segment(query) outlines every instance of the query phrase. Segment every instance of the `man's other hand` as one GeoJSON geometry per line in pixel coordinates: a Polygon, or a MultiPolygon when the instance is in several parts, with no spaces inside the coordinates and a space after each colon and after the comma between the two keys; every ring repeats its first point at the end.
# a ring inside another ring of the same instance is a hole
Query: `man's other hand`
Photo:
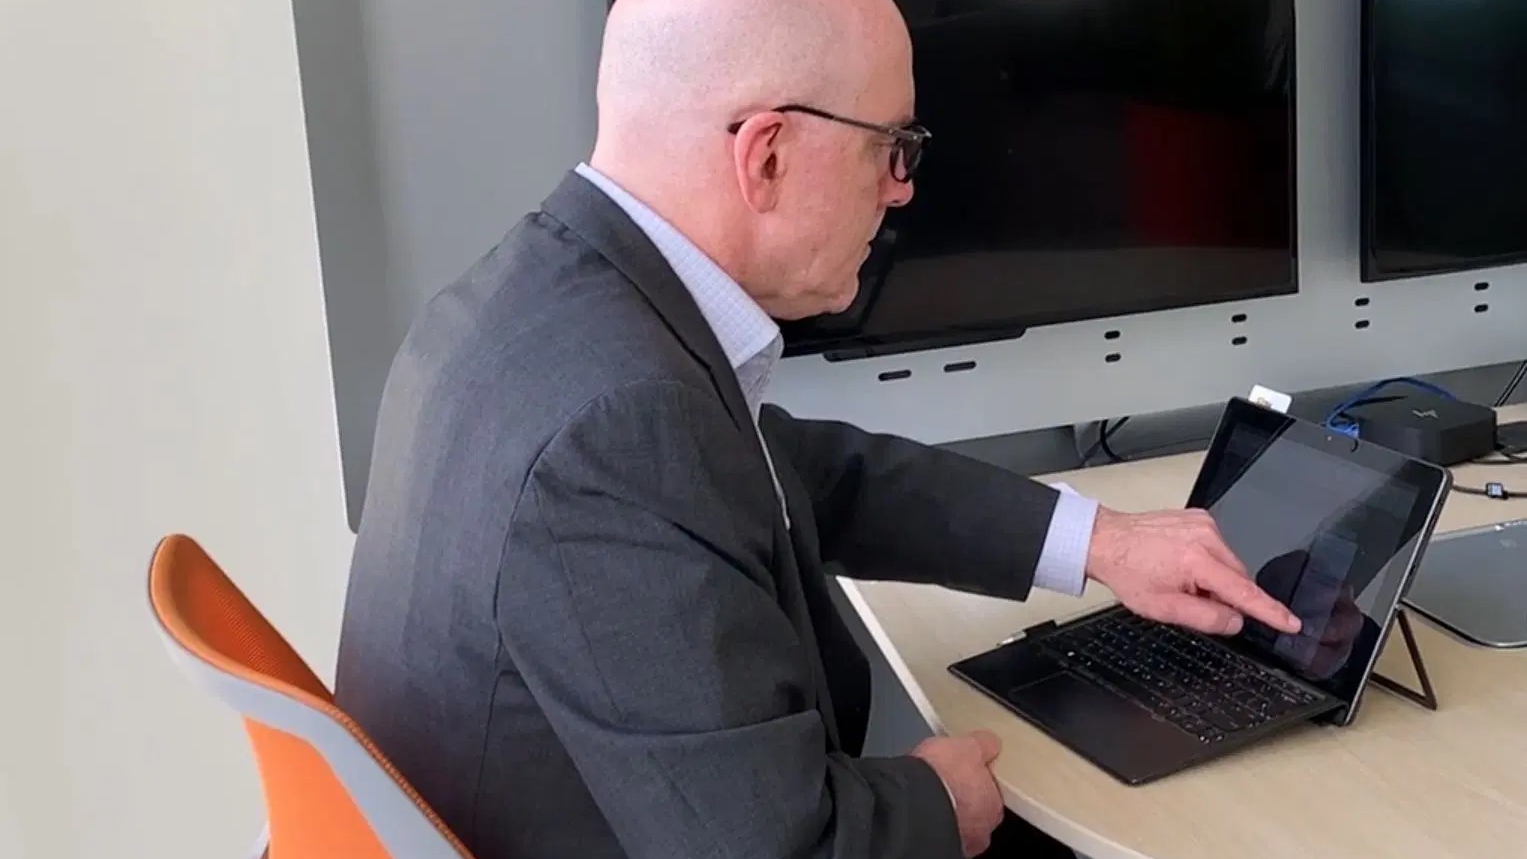
{"type": "Polygon", "coordinates": [[[929,764],[939,776],[952,796],[963,849],[967,857],[978,855],[989,848],[993,830],[1003,821],[1003,801],[989,766],[1000,751],[1000,741],[990,732],[979,730],[968,735],[953,737],[938,737],[924,740],[910,754],[929,764]]]}
{"type": "Polygon", "coordinates": [[[1087,575],[1109,588],[1128,609],[1144,617],[1216,635],[1235,635],[1242,629],[1246,615],[1286,634],[1299,632],[1300,620],[1255,584],[1243,564],[1225,544],[1214,521],[1206,511],[1194,510],[1128,514],[1099,508],[1087,564],[1087,575]]]}

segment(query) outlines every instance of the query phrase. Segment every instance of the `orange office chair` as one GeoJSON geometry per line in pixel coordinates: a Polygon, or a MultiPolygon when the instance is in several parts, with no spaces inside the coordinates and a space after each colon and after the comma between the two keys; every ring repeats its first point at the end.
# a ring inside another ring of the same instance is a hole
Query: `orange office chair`
{"type": "Polygon", "coordinates": [[[158,543],[149,570],[150,603],[173,659],[187,676],[241,713],[252,745],[267,805],[270,859],[472,859],[467,850],[370,741],[358,725],[335,706],[331,693],[302,659],[193,539],[173,534],[158,543]]]}

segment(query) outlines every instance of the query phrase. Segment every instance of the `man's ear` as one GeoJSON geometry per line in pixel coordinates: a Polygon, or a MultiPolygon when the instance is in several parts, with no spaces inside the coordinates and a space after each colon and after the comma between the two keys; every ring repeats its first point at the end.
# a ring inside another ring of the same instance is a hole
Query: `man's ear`
{"type": "Polygon", "coordinates": [[[757,214],[772,211],[779,203],[781,184],[789,162],[789,156],[794,147],[790,127],[783,114],[776,112],[764,112],[750,117],[737,131],[733,149],[734,163],[738,184],[745,204],[757,214]]]}

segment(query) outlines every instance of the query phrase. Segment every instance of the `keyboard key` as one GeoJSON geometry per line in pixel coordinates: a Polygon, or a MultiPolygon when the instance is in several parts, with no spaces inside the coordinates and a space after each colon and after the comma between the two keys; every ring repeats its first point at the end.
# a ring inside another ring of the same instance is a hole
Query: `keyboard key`
{"type": "Polygon", "coordinates": [[[1240,730],[1245,726],[1243,722],[1228,713],[1217,708],[1207,713],[1203,714],[1206,720],[1215,727],[1226,732],[1232,732],[1240,730]]]}

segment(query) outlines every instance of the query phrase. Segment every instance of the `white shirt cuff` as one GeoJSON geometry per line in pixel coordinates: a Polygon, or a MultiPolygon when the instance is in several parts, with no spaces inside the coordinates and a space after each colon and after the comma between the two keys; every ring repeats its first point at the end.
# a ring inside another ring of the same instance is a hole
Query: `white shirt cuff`
{"type": "Polygon", "coordinates": [[[1033,586],[1071,596],[1081,596],[1085,587],[1085,571],[1098,505],[1097,501],[1078,495],[1067,486],[1056,486],[1060,493],[1034,575],[1033,586]]]}

